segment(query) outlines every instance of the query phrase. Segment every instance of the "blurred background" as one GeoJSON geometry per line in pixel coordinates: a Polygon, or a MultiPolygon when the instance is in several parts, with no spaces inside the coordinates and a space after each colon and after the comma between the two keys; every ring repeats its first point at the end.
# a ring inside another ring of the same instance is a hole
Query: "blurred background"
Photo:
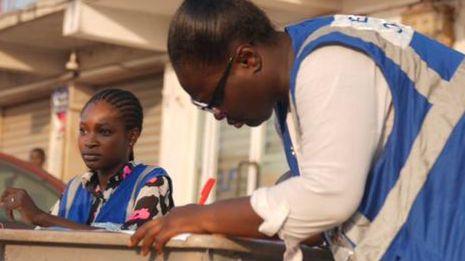
{"type": "MultiPolygon", "coordinates": [[[[258,187],[272,185],[281,174],[288,170],[279,138],[275,133],[273,119],[256,128],[243,127],[238,130],[195,108],[180,87],[166,56],[167,31],[170,19],[181,0],[0,0],[0,151],[7,155],[0,155],[0,191],[7,185],[17,185],[19,175],[43,184],[46,188],[38,187],[34,190],[53,190],[57,198],[61,187],[55,183],[57,179],[65,182],[86,170],[77,147],[79,112],[86,101],[99,89],[113,87],[131,90],[141,100],[145,115],[143,133],[136,147],[136,161],[165,167],[173,179],[175,203],[180,205],[197,201],[200,188],[209,177],[217,177],[218,183],[210,200],[238,197],[249,194],[258,187]],[[45,164],[32,167],[9,156],[28,161],[34,148],[45,151],[45,164]],[[46,178],[37,172],[48,172],[56,179],[46,178]]],[[[269,15],[278,28],[311,17],[337,13],[369,15],[413,26],[417,30],[460,51],[465,51],[465,0],[434,1],[420,0],[255,0],[269,15]]],[[[53,203],[48,191],[45,196],[35,195],[53,203]]]]}

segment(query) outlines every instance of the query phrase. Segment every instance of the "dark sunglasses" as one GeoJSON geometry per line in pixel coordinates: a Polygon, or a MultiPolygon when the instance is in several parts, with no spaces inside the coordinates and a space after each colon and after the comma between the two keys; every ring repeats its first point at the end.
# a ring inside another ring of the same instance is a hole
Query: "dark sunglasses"
{"type": "Polygon", "coordinates": [[[225,70],[216,87],[213,92],[213,94],[211,100],[207,103],[200,102],[193,99],[191,99],[192,103],[196,106],[200,108],[202,110],[214,113],[214,108],[219,106],[223,103],[224,95],[224,91],[232,66],[234,60],[233,56],[228,59],[228,62],[225,70]]]}

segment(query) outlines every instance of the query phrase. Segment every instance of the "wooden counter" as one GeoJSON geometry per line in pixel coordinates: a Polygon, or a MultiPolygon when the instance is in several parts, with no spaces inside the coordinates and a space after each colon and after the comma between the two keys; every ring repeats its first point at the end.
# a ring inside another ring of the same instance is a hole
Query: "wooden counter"
{"type": "MultiPolygon", "coordinates": [[[[202,260],[282,260],[284,249],[283,243],[278,241],[258,240],[235,238],[228,238],[217,235],[192,235],[186,240],[171,240],[165,248],[163,255],[157,255],[154,250],[147,258],[139,255],[139,249],[128,248],[129,235],[121,233],[103,232],[63,231],[35,230],[0,229],[0,260],[17,261],[51,261],[55,260],[78,261],[87,261],[110,260],[114,261],[141,260],[185,260],[189,261],[202,260]]],[[[313,248],[303,247],[304,259],[320,261],[332,260],[329,251],[313,248]]]]}

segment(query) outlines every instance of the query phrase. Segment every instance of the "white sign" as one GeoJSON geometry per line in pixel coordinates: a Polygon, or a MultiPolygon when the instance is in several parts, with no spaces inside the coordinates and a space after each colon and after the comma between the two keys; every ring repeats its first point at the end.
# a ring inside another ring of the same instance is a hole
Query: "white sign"
{"type": "Polygon", "coordinates": [[[378,32],[380,36],[391,43],[395,45],[403,48],[408,47],[413,37],[414,31],[411,27],[403,25],[377,18],[363,16],[349,15],[337,15],[333,17],[336,19],[333,21],[332,26],[341,27],[351,27],[360,30],[367,30],[374,31],[378,32]]]}

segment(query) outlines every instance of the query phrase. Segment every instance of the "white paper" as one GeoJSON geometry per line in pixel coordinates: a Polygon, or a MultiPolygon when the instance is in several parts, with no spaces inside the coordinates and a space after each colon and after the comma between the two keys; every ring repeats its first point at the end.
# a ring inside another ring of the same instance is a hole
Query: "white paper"
{"type": "MultiPolygon", "coordinates": [[[[183,233],[178,235],[177,235],[171,238],[171,240],[186,241],[191,235],[191,233],[183,233]]],[[[136,232],[132,230],[122,230],[119,232],[127,234],[132,235],[136,232]]]]}

